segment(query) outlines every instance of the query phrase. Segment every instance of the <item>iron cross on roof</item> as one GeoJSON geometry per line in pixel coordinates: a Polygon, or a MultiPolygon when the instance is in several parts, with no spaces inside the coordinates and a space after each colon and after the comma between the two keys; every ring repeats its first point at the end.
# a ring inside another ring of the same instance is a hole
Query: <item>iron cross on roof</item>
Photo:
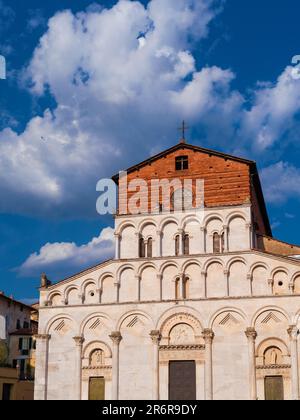
{"type": "Polygon", "coordinates": [[[186,130],[190,129],[189,128],[186,124],[184,120],[183,121],[181,127],[178,128],[179,132],[180,130],[182,134],[181,140],[180,138],[180,142],[183,142],[184,143],[186,139],[185,136],[186,130]]]}

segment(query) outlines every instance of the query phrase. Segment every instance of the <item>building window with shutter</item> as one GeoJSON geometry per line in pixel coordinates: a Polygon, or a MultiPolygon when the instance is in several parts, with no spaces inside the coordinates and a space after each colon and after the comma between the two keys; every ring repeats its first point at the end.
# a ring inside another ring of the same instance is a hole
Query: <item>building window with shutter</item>
{"type": "Polygon", "coordinates": [[[188,156],[180,156],[175,159],[175,165],[176,171],[188,170],[189,169],[189,165],[188,156]]]}

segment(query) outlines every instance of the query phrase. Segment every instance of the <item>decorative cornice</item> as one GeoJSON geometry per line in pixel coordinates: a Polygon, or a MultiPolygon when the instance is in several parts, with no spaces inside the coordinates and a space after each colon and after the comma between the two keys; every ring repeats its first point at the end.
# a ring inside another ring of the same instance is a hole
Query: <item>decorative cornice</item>
{"type": "Polygon", "coordinates": [[[169,350],[204,350],[205,348],[205,346],[203,345],[163,345],[159,347],[161,351],[162,350],[164,351],[169,350]]]}
{"type": "Polygon", "coordinates": [[[282,369],[290,369],[291,367],[291,365],[287,364],[285,365],[260,365],[255,368],[258,370],[269,370],[273,369],[271,370],[282,369]]]}
{"type": "Polygon", "coordinates": [[[101,366],[92,366],[82,367],[82,370],[111,370],[112,368],[112,366],[108,366],[105,365],[101,366]]]}

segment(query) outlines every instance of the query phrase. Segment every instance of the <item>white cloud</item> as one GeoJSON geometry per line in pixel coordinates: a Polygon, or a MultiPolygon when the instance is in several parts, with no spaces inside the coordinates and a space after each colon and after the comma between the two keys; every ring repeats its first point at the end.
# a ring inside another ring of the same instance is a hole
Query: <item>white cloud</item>
{"type": "Polygon", "coordinates": [[[242,119],[242,137],[247,140],[253,142],[255,147],[259,150],[263,150],[273,145],[280,140],[283,135],[288,135],[290,131],[294,128],[295,124],[299,125],[295,119],[300,110],[300,81],[296,79],[292,76],[293,67],[288,66],[279,77],[275,84],[264,83],[257,84],[257,88],[254,92],[253,104],[248,112],[246,111],[242,119]]]}
{"type": "Polygon", "coordinates": [[[0,132],[0,166],[6,169],[0,173],[1,194],[7,198],[1,201],[0,211],[71,217],[95,216],[96,184],[99,178],[110,175],[147,155],[154,147],[168,139],[173,144],[178,140],[176,128],[184,115],[205,122],[205,115],[216,107],[220,121],[227,119],[227,110],[236,107],[235,98],[227,86],[233,76],[230,72],[215,68],[198,72],[190,49],[193,43],[207,35],[209,23],[216,13],[212,8],[213,0],[152,0],[146,9],[141,3],[121,0],[111,9],[101,9],[93,8],[75,15],[68,11],[58,13],[48,21],[48,29],[35,50],[25,75],[31,84],[31,92],[39,97],[50,91],[57,103],[56,108],[32,119],[21,135],[10,129],[0,132]],[[191,95],[190,91],[194,91],[193,107],[187,104],[191,95]],[[219,104],[218,90],[222,91],[219,104]],[[193,78],[192,82],[187,82],[186,77],[193,78]],[[144,39],[141,47],[141,35],[144,39]]]}
{"type": "Polygon", "coordinates": [[[31,254],[21,266],[17,270],[20,276],[28,276],[37,275],[44,271],[58,269],[63,266],[65,271],[67,269],[74,269],[91,265],[103,261],[112,257],[114,252],[114,232],[112,228],[108,227],[102,230],[99,236],[94,238],[86,244],[78,246],[74,242],[70,243],[48,243],[41,247],[40,251],[31,254]]]}
{"type": "Polygon", "coordinates": [[[264,188],[265,195],[267,200],[271,203],[280,205],[288,200],[288,199],[293,198],[300,199],[300,191],[299,187],[300,183],[300,169],[288,163],[280,161],[280,162],[265,168],[261,171],[261,175],[264,188]]]}
{"type": "Polygon", "coordinates": [[[0,202],[0,212],[67,217],[92,217],[96,215],[95,205],[97,197],[95,187],[99,178],[109,176],[149,155],[150,151],[174,144],[178,139],[176,128],[184,116],[193,127],[201,126],[203,134],[214,146],[225,143],[227,151],[246,148],[252,143],[261,149],[271,146],[277,139],[293,127],[295,116],[300,108],[299,98],[300,82],[290,78],[288,67],[275,84],[260,84],[253,93],[253,105],[246,103],[246,98],[230,88],[235,76],[232,71],[215,67],[198,68],[195,57],[199,42],[208,35],[209,24],[219,11],[214,6],[217,2],[210,0],[151,0],[146,8],[138,1],[121,0],[111,9],[92,7],[75,15],[70,11],[59,12],[49,20],[47,30],[41,38],[23,78],[29,81],[32,94],[40,97],[50,93],[57,103],[57,107],[31,119],[23,133],[18,133],[11,128],[0,131],[0,194],[6,198],[0,202]]]}

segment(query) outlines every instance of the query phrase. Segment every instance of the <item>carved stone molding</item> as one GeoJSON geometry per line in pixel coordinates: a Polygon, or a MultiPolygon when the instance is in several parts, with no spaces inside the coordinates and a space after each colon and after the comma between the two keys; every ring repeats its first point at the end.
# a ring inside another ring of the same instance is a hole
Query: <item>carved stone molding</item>
{"type": "Polygon", "coordinates": [[[34,336],[36,337],[35,338],[38,340],[42,340],[47,341],[45,340],[50,340],[51,336],[52,335],[46,334],[38,334],[34,336]]]}
{"type": "Polygon", "coordinates": [[[168,351],[186,350],[204,350],[206,346],[202,345],[162,345],[164,346],[160,346],[160,350],[164,351],[168,351]]]}
{"type": "Polygon", "coordinates": [[[156,330],[154,330],[150,332],[150,337],[153,343],[153,344],[158,345],[161,339],[161,336],[160,331],[156,330]]]}
{"type": "Polygon", "coordinates": [[[260,365],[255,368],[258,370],[268,370],[285,369],[290,369],[291,367],[292,366],[288,364],[286,365],[260,365]]]}
{"type": "Polygon", "coordinates": [[[81,336],[77,336],[73,337],[73,338],[75,342],[76,346],[82,346],[83,342],[84,342],[84,338],[81,336]]]}
{"type": "Polygon", "coordinates": [[[253,341],[255,341],[257,337],[257,333],[255,329],[253,328],[247,328],[247,330],[245,332],[246,337],[250,340],[253,341]]]}
{"type": "Polygon", "coordinates": [[[203,337],[205,341],[206,344],[210,344],[212,343],[215,336],[215,335],[212,329],[204,329],[203,332],[203,337]]]}
{"type": "Polygon", "coordinates": [[[297,340],[297,338],[299,334],[299,330],[297,326],[293,326],[293,325],[289,327],[287,331],[291,340],[297,340]]]}
{"type": "Polygon", "coordinates": [[[111,339],[113,343],[114,344],[119,345],[122,339],[121,333],[118,331],[114,331],[116,332],[112,332],[110,336],[109,336],[111,339]]]}

